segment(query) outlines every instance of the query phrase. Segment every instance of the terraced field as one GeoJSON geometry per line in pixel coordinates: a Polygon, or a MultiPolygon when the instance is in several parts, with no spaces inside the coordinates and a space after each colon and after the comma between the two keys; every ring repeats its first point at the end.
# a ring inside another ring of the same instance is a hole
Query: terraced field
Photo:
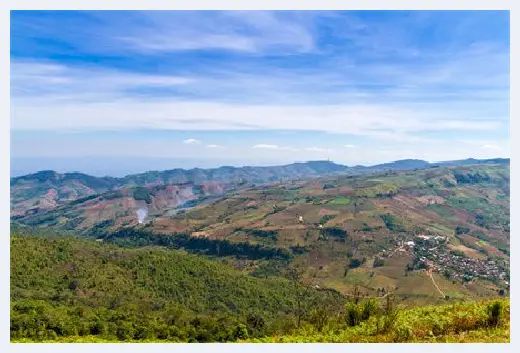
{"type": "MultiPolygon", "coordinates": [[[[72,202],[49,211],[19,218],[17,222],[41,227],[68,228],[74,222],[74,232],[121,243],[127,231],[133,234],[124,244],[141,244],[138,233],[171,236],[184,235],[198,240],[203,252],[215,244],[249,244],[260,248],[279,249],[290,254],[289,264],[305,268],[304,276],[315,285],[333,288],[346,295],[358,287],[367,295],[377,295],[382,289],[394,291],[404,301],[412,303],[438,303],[443,301],[421,266],[432,267],[439,277],[438,285],[452,296],[467,299],[487,297],[508,290],[509,266],[509,164],[481,164],[470,166],[440,166],[417,170],[389,171],[363,176],[343,175],[250,186],[246,184],[180,210],[175,208],[177,195],[170,186],[153,186],[146,194],[151,200],[135,200],[128,192],[121,197],[107,198],[106,194],[72,202]],[[441,238],[446,240],[439,249],[431,244],[432,253],[449,257],[441,267],[434,258],[419,261],[424,251],[404,244],[415,241],[418,236],[441,238]],[[489,277],[482,268],[477,276],[471,269],[461,269],[448,263],[464,263],[464,259],[455,256],[489,262],[489,277]],[[150,211],[143,226],[138,224],[134,209],[138,203],[146,204],[150,211]],[[432,265],[421,265],[421,261],[433,261],[432,265]],[[121,232],[116,238],[109,236],[114,232],[121,232]]],[[[256,273],[272,260],[234,256],[227,260],[246,273],[256,273]]],[[[211,250],[217,257],[220,252],[211,250]]]]}

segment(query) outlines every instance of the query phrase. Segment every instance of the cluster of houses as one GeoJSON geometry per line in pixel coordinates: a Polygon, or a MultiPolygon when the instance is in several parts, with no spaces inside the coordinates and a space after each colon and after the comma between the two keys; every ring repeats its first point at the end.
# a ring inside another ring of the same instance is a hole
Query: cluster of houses
{"type": "Polygon", "coordinates": [[[494,282],[500,282],[508,287],[509,283],[509,272],[504,264],[491,259],[484,260],[480,260],[467,257],[456,251],[451,251],[448,247],[448,238],[437,235],[417,235],[412,240],[408,239],[401,239],[397,240],[395,248],[384,250],[377,256],[383,258],[398,257],[405,254],[413,254],[414,258],[414,269],[430,269],[442,274],[453,280],[465,281],[467,282],[477,278],[488,280],[494,282]]]}
{"type": "Polygon", "coordinates": [[[413,249],[419,264],[423,264],[427,267],[440,273],[453,280],[468,281],[479,278],[496,282],[501,282],[508,286],[509,276],[505,267],[494,260],[489,259],[485,260],[480,260],[467,257],[461,256],[455,252],[450,251],[446,246],[438,246],[433,251],[429,248],[425,246],[420,246],[413,249]]]}

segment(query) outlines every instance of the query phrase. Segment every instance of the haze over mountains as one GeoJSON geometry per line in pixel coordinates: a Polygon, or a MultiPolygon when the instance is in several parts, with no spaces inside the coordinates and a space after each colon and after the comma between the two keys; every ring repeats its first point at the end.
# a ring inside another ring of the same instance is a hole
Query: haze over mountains
{"type": "MultiPolygon", "coordinates": [[[[77,172],[63,174],[48,170],[22,176],[11,178],[11,214],[17,216],[24,214],[31,209],[42,210],[51,209],[71,201],[101,193],[126,187],[146,187],[150,186],[186,184],[202,186],[207,191],[211,189],[214,193],[221,194],[234,187],[248,183],[280,182],[297,179],[341,174],[356,175],[392,170],[406,170],[439,166],[458,165],[467,165],[484,163],[509,164],[509,159],[497,159],[487,160],[465,159],[467,160],[431,163],[421,160],[408,159],[374,166],[346,166],[327,161],[312,161],[279,166],[259,167],[238,167],[224,166],[212,169],[174,169],[162,171],[149,171],[144,173],[128,175],[122,178],[112,177],[97,177],[77,172]]],[[[181,201],[177,200],[176,205],[183,203],[190,197],[181,201]]],[[[193,196],[191,190],[188,194],[193,196]]]]}
{"type": "MultiPolygon", "coordinates": [[[[137,174],[130,174],[124,177],[90,177],[103,180],[109,185],[125,184],[132,180],[138,184],[149,182],[150,178],[157,178],[162,179],[166,182],[198,182],[210,180],[219,181],[224,181],[236,178],[242,178],[252,182],[261,182],[278,180],[276,178],[305,177],[316,176],[339,172],[358,173],[366,173],[384,170],[403,170],[444,165],[463,165],[489,163],[509,163],[509,158],[479,159],[468,158],[464,160],[448,161],[431,163],[423,160],[413,159],[407,159],[370,166],[355,165],[351,167],[328,161],[318,161],[300,162],[278,166],[247,166],[241,167],[225,166],[207,169],[200,168],[186,169],[177,168],[159,172],[155,170],[137,174]]],[[[55,181],[65,181],[83,176],[90,178],[87,174],[79,172],[72,172],[60,173],[50,170],[41,170],[41,171],[11,178],[11,186],[19,181],[33,179],[41,180],[49,178],[55,181]]]]}

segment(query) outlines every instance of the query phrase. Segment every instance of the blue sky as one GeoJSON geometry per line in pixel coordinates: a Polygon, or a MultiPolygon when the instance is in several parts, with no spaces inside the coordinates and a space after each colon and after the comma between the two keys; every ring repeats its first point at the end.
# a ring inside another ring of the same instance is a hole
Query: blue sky
{"type": "Polygon", "coordinates": [[[504,11],[178,11],[11,11],[11,156],[13,173],[22,173],[40,169],[79,170],[100,174],[121,174],[155,168],[231,165],[265,165],[307,160],[328,159],[348,165],[377,163],[405,158],[419,158],[432,161],[466,158],[509,157],[509,13],[504,11]]]}

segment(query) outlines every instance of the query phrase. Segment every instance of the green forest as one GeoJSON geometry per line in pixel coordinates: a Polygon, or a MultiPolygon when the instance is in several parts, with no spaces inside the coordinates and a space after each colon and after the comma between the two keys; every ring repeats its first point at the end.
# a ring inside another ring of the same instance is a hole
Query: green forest
{"type": "Polygon", "coordinates": [[[285,268],[280,277],[259,278],[247,275],[217,261],[185,251],[152,245],[136,248],[123,247],[113,244],[68,236],[31,235],[14,232],[11,236],[11,341],[16,342],[108,342],[113,341],[146,342],[313,342],[416,341],[460,340],[460,332],[473,332],[474,341],[509,341],[509,302],[503,299],[479,303],[452,304],[448,306],[407,309],[395,304],[390,295],[382,299],[343,296],[336,291],[308,287],[300,281],[298,269],[285,268]]]}

